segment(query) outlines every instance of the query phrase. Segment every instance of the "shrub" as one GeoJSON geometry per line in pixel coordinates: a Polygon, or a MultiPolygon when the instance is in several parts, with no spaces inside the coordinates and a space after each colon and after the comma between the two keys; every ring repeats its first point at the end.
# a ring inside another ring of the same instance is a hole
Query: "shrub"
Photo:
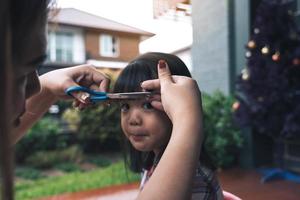
{"type": "Polygon", "coordinates": [[[101,105],[97,105],[93,107],[80,112],[80,116],[79,137],[80,142],[85,152],[93,153],[97,153],[102,152],[106,150],[108,151],[119,150],[120,148],[121,131],[120,124],[120,113],[119,108],[117,104],[113,104],[109,106],[101,105]]]}
{"type": "Polygon", "coordinates": [[[68,172],[73,172],[82,171],[80,167],[76,164],[71,162],[66,162],[62,163],[55,165],[55,169],[56,168],[63,171],[68,172]]]}
{"type": "Polygon", "coordinates": [[[27,157],[31,155],[35,152],[38,151],[55,149],[64,147],[66,146],[64,141],[63,140],[59,142],[56,139],[60,131],[60,129],[58,121],[52,118],[48,117],[44,117],[31,128],[27,133],[27,135],[22,138],[16,145],[16,156],[17,162],[23,162],[26,158],[27,157]]]}
{"type": "Polygon", "coordinates": [[[43,151],[39,151],[28,157],[25,161],[26,164],[36,168],[50,168],[58,164],[58,163],[69,162],[77,162],[77,163],[83,160],[83,155],[81,149],[77,146],[72,146],[64,150],[43,151]]]}
{"type": "Polygon", "coordinates": [[[99,167],[106,167],[112,164],[112,162],[107,158],[103,156],[99,155],[98,156],[92,157],[89,158],[88,161],[93,164],[97,165],[99,167]]]}
{"type": "Polygon", "coordinates": [[[237,159],[239,149],[242,145],[243,139],[239,130],[234,124],[233,120],[232,109],[233,97],[224,96],[221,92],[217,91],[211,95],[203,94],[203,109],[204,129],[204,133],[206,136],[205,146],[208,153],[212,159],[215,165],[220,168],[228,167],[232,166],[237,159]]]}
{"type": "Polygon", "coordinates": [[[73,131],[77,131],[78,130],[78,126],[80,121],[79,111],[76,109],[72,108],[69,108],[65,109],[65,110],[62,115],[62,119],[66,121],[68,123],[69,129],[73,131]]]}
{"type": "Polygon", "coordinates": [[[16,176],[19,177],[26,179],[37,180],[35,179],[43,178],[44,176],[39,170],[29,167],[18,167],[20,168],[16,168],[15,173],[16,176]]]}

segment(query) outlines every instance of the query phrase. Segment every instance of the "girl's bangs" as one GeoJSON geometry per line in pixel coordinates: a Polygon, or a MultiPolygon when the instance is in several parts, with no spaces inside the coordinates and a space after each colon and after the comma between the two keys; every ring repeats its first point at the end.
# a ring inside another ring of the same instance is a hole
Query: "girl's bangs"
{"type": "Polygon", "coordinates": [[[138,92],[142,90],[141,86],[140,86],[143,81],[157,78],[157,74],[154,68],[153,70],[146,62],[137,61],[133,61],[135,62],[130,63],[121,73],[119,76],[114,88],[114,92],[138,92]]]}

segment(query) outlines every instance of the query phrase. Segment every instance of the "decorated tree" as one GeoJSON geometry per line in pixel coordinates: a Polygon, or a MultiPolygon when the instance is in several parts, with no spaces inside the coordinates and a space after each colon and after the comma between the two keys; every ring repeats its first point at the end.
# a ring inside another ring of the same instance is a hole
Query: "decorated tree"
{"type": "Polygon", "coordinates": [[[291,8],[293,2],[288,0],[263,0],[257,11],[253,29],[248,44],[246,45],[247,53],[246,51],[247,64],[238,78],[237,85],[237,100],[233,105],[236,120],[241,126],[250,127],[262,134],[266,134],[277,140],[296,137],[300,137],[300,34],[295,19],[295,15],[291,8]]]}

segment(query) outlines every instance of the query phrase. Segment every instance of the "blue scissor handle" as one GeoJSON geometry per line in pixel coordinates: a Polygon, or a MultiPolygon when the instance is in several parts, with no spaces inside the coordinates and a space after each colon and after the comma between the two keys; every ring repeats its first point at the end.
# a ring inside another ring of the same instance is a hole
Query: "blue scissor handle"
{"type": "Polygon", "coordinates": [[[90,94],[90,96],[89,98],[91,102],[95,103],[99,101],[103,101],[108,99],[107,94],[106,92],[101,92],[95,91],[85,87],[79,86],[72,86],[68,88],[65,91],[66,95],[67,93],[68,95],[73,97],[72,93],[75,92],[85,92],[89,94],[90,94]]]}

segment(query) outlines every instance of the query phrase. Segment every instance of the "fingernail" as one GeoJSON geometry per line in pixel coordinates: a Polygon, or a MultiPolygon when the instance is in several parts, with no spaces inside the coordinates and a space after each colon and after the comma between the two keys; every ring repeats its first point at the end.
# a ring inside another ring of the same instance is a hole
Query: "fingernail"
{"type": "Polygon", "coordinates": [[[159,60],[159,68],[161,69],[166,68],[166,62],[163,60],[159,60]]]}

